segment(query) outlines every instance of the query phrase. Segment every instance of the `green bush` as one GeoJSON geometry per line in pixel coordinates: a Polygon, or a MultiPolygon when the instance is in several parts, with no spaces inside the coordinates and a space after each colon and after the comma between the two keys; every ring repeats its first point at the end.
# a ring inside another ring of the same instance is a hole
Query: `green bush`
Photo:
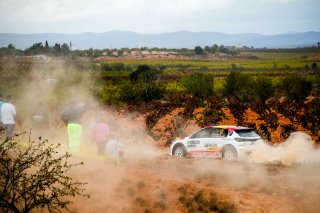
{"type": "Polygon", "coordinates": [[[120,93],[120,99],[125,102],[145,102],[157,99],[161,99],[163,96],[165,89],[161,86],[154,83],[148,83],[140,82],[136,83],[132,82],[129,82],[121,86],[120,93]]]}
{"type": "Polygon", "coordinates": [[[112,71],[112,67],[108,64],[106,63],[102,63],[101,66],[101,70],[104,71],[112,71]]]}
{"type": "Polygon", "coordinates": [[[226,97],[233,97],[231,96],[238,98],[239,100],[248,101],[252,100],[254,96],[253,87],[254,89],[254,83],[253,79],[249,76],[240,72],[236,71],[231,71],[229,75],[226,77],[224,86],[223,93],[226,97]]]}
{"type": "Polygon", "coordinates": [[[284,78],[281,83],[281,90],[283,94],[289,101],[293,100],[298,101],[303,101],[309,95],[312,88],[312,82],[304,77],[302,77],[295,75],[291,75],[284,78]]]}
{"type": "Polygon", "coordinates": [[[124,63],[118,62],[119,63],[115,63],[111,64],[112,70],[113,71],[124,71],[125,70],[125,66],[124,63]]]}
{"type": "Polygon", "coordinates": [[[183,77],[180,82],[180,83],[185,89],[186,93],[192,94],[194,96],[203,99],[213,95],[214,91],[214,79],[212,75],[206,75],[198,73],[191,74],[193,75],[183,77]]]}
{"type": "Polygon", "coordinates": [[[273,95],[275,91],[275,89],[272,83],[271,79],[264,77],[258,77],[255,82],[254,88],[254,92],[255,96],[261,103],[265,103],[265,101],[273,95]]]}
{"type": "Polygon", "coordinates": [[[318,95],[319,94],[320,96],[320,73],[317,73],[317,76],[316,74],[314,82],[315,88],[315,89],[318,95]]]}
{"type": "Polygon", "coordinates": [[[103,102],[114,105],[119,105],[120,99],[120,90],[121,90],[119,86],[110,84],[112,85],[105,85],[101,87],[98,93],[98,96],[103,102]]]}

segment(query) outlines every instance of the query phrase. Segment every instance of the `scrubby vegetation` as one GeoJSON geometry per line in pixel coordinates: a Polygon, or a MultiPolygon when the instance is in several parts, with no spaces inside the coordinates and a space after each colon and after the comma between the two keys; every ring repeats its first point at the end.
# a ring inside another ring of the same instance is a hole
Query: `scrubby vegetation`
{"type": "Polygon", "coordinates": [[[225,201],[221,199],[217,193],[213,192],[208,192],[204,190],[200,190],[190,189],[187,184],[183,186],[181,186],[178,190],[180,193],[179,202],[184,206],[185,210],[184,212],[210,212],[229,213],[233,213],[237,212],[237,208],[236,205],[229,201],[225,201]]]}
{"type": "MultiPolygon", "coordinates": [[[[226,116],[223,110],[228,108],[235,118],[238,125],[245,125],[253,127],[268,140],[272,139],[270,133],[281,127],[281,137],[285,138],[291,132],[296,130],[301,126],[311,133],[315,138],[319,137],[319,101],[320,87],[319,52],[314,49],[305,49],[306,52],[291,50],[276,50],[272,51],[268,50],[247,50],[234,53],[234,51],[228,59],[216,52],[209,52],[215,50],[214,46],[210,48],[203,48],[204,53],[194,58],[176,59],[125,59],[115,57],[111,60],[96,60],[91,56],[79,57],[79,51],[71,51],[65,59],[55,58],[48,60],[36,60],[28,58],[0,58],[0,89],[5,93],[10,88],[22,84],[25,79],[33,80],[33,72],[42,73],[43,79],[54,78],[63,69],[65,78],[60,79],[55,85],[56,99],[63,99],[63,93],[61,85],[75,85],[89,78],[95,83],[88,85],[91,92],[104,104],[119,107],[125,107],[130,110],[138,111],[146,114],[146,125],[150,133],[157,139],[159,137],[152,134],[152,129],[159,119],[177,108],[184,108],[180,114],[181,126],[187,119],[194,119],[199,126],[215,123],[220,123],[226,116]],[[245,115],[248,109],[252,109],[259,117],[259,125],[245,119],[245,115]],[[282,115],[291,121],[292,125],[285,124],[279,125],[278,118],[282,115]],[[207,58],[208,54],[219,54],[212,58],[207,58]],[[194,110],[202,108],[196,117],[194,110]],[[57,61],[59,66],[54,65],[57,61]]],[[[176,134],[181,134],[181,128],[174,126],[167,129],[172,136],[167,138],[169,142],[176,134]]],[[[190,50],[186,51],[188,56],[190,56],[190,50]]],[[[10,46],[9,50],[15,48],[10,46]]]]}
{"type": "Polygon", "coordinates": [[[74,167],[83,163],[75,164],[67,162],[71,155],[67,153],[63,154],[58,154],[58,149],[59,145],[48,145],[47,140],[31,141],[23,145],[15,141],[1,142],[0,145],[0,212],[21,212],[42,211],[46,209],[50,212],[60,212],[62,208],[69,211],[68,207],[72,202],[69,198],[79,196],[89,197],[85,192],[85,188],[82,188],[85,183],[74,181],[69,175],[70,170],[74,167]]]}

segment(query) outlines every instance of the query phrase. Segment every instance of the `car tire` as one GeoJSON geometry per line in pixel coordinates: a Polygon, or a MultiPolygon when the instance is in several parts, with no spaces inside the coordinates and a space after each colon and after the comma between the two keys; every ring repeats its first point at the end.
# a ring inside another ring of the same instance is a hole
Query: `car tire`
{"type": "Polygon", "coordinates": [[[182,145],[179,145],[175,147],[173,151],[173,155],[177,157],[185,157],[187,153],[187,152],[186,148],[182,145]]]}
{"type": "Polygon", "coordinates": [[[222,157],[224,160],[233,161],[234,161],[238,159],[238,157],[237,153],[235,149],[231,147],[228,147],[224,148],[222,153],[222,157]]]}

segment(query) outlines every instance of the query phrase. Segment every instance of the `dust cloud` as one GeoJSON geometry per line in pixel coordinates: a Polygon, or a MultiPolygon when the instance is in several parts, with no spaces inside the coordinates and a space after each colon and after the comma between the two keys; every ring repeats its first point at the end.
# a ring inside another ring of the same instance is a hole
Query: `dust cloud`
{"type": "Polygon", "coordinates": [[[320,151],[315,149],[314,144],[310,136],[303,132],[295,132],[290,134],[289,138],[283,143],[278,145],[274,145],[272,146],[264,142],[260,141],[256,144],[249,158],[249,162],[266,163],[280,163],[284,165],[291,165],[295,163],[320,162],[320,151]]]}
{"type": "Polygon", "coordinates": [[[196,188],[209,188],[223,194],[227,194],[230,200],[238,206],[239,212],[316,212],[320,207],[316,199],[320,196],[319,189],[320,168],[315,164],[303,164],[319,158],[319,151],[315,150],[312,141],[309,136],[302,132],[293,133],[284,144],[273,146],[263,143],[258,143],[247,161],[241,162],[227,162],[220,159],[180,159],[168,155],[168,150],[160,150],[155,147],[155,143],[146,131],[144,116],[136,113],[130,114],[105,107],[92,94],[90,90],[95,84],[89,74],[66,71],[63,65],[55,62],[53,71],[47,72],[36,67],[33,71],[30,80],[24,82],[15,89],[16,98],[14,103],[17,107],[18,121],[17,131],[25,131],[32,128],[33,140],[41,134],[34,129],[30,121],[32,113],[41,103],[49,114],[50,122],[49,131],[45,132],[43,137],[48,138],[49,143],[61,143],[67,148],[67,134],[65,125],[60,118],[60,114],[64,107],[72,101],[86,103],[87,110],[82,119],[84,130],[81,153],[72,157],[74,161],[82,161],[85,165],[74,168],[70,174],[74,179],[85,183],[86,192],[90,195],[89,199],[78,197],[72,199],[73,203],[70,207],[75,212],[183,212],[183,208],[179,204],[179,194],[178,190],[181,185],[189,184],[196,188]],[[97,156],[97,145],[92,140],[91,129],[97,117],[101,117],[110,127],[113,137],[124,144],[124,158],[119,164],[106,156],[97,156]]]}

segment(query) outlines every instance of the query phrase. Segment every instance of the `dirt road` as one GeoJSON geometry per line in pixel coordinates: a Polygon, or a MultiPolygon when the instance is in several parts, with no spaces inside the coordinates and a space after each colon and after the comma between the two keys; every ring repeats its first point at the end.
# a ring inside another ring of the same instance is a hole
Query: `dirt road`
{"type": "Polygon", "coordinates": [[[318,198],[320,194],[320,169],[319,165],[289,166],[284,166],[273,164],[268,165],[242,162],[228,162],[217,159],[180,159],[169,156],[163,151],[155,151],[151,152],[142,152],[138,155],[128,155],[126,161],[119,165],[115,165],[109,161],[89,159],[84,159],[85,165],[76,169],[73,174],[75,178],[88,182],[87,190],[91,197],[90,199],[76,198],[71,209],[77,212],[196,212],[220,212],[318,212],[320,205],[318,198]]]}

